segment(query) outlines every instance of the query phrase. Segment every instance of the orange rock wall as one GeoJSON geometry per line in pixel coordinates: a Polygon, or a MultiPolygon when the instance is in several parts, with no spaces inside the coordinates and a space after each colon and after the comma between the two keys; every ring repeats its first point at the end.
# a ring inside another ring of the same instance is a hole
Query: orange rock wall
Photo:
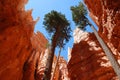
{"type": "MultiPolygon", "coordinates": [[[[60,56],[59,63],[59,70],[58,68],[59,72],[59,78],[56,80],[70,80],[70,78],[68,76],[68,72],[67,63],[62,56],[61,58],[60,56]]],[[[58,72],[57,70],[56,74],[58,72]]]]}
{"type": "MultiPolygon", "coordinates": [[[[38,77],[37,71],[40,69],[37,67],[42,66],[43,62],[42,64],[39,64],[40,60],[41,62],[43,58],[43,55],[45,55],[46,44],[48,43],[47,39],[43,36],[44,35],[39,32],[36,33],[35,32],[31,38],[31,42],[33,50],[32,54],[30,54],[26,62],[25,62],[23,70],[25,71],[23,71],[24,77],[23,75],[23,80],[39,80],[41,79],[36,77],[38,77]]],[[[39,77],[41,77],[40,75],[39,77]]]]}
{"type": "Polygon", "coordinates": [[[23,66],[28,57],[32,52],[32,50],[30,38],[32,35],[35,22],[35,21],[32,20],[31,11],[24,12],[26,11],[23,9],[24,5],[26,2],[26,0],[0,0],[0,66],[0,79],[3,80],[22,80],[23,72],[23,66]]]}
{"type": "MultiPolygon", "coordinates": [[[[72,49],[71,56],[71,57],[68,63],[68,69],[70,80],[109,80],[111,79],[116,80],[116,76],[112,68],[110,63],[106,57],[100,46],[93,33],[87,33],[86,35],[86,32],[81,32],[85,35],[83,35],[79,38],[81,39],[79,42],[75,43],[72,49]],[[84,37],[85,36],[87,37],[84,37]]],[[[81,34],[77,34],[78,36],[81,34]]]]}
{"type": "MultiPolygon", "coordinates": [[[[47,44],[48,42],[46,38],[40,32],[34,33],[34,28],[36,21],[33,21],[33,19],[31,15],[32,11],[25,11],[24,8],[25,3],[27,3],[27,0],[0,0],[0,66],[0,80],[41,80],[42,76],[45,66],[44,63],[45,65],[46,56],[48,56],[48,55],[45,50],[47,48],[47,44]]],[[[57,71],[55,77],[56,79],[54,80],[58,80],[59,76],[61,76],[64,74],[58,74],[60,70],[58,65],[57,71]]],[[[67,65],[67,63],[63,64],[66,65],[67,65]]],[[[65,67],[63,70],[68,67],[65,67]]],[[[62,59],[62,61],[66,61],[64,60],[62,59]]]]}
{"type": "MultiPolygon", "coordinates": [[[[79,34],[80,38],[81,39],[76,40],[71,53],[71,57],[68,64],[68,68],[69,76],[71,80],[112,80],[118,80],[110,64],[110,63],[100,47],[100,46],[97,41],[94,35],[90,33],[80,36],[82,34],[79,34]],[[83,38],[82,36],[86,37],[85,36],[87,35],[89,37],[83,38]],[[95,43],[92,45],[90,44],[95,43]]],[[[84,0],[90,12],[90,15],[91,17],[98,27],[98,32],[99,34],[109,47],[112,51],[115,56],[118,60],[119,62],[120,58],[120,35],[120,27],[119,29],[120,23],[120,0],[84,0]]]]}
{"type": "MultiPolygon", "coordinates": [[[[67,63],[62,56],[61,58],[60,56],[57,67],[56,66],[56,71],[55,68],[56,64],[57,58],[55,55],[54,58],[52,68],[51,76],[53,76],[53,72],[55,69],[55,74],[54,75],[53,80],[69,80],[67,67],[67,63]]],[[[36,80],[42,80],[45,68],[48,55],[49,51],[49,49],[46,49],[44,53],[41,53],[39,59],[38,57],[39,61],[38,59],[38,65],[36,73],[36,80]]]]}
{"type": "Polygon", "coordinates": [[[34,76],[35,73],[37,60],[41,52],[45,50],[47,42],[47,41],[44,36],[40,32],[34,33],[34,28],[36,21],[33,21],[33,19],[31,15],[32,11],[26,11],[24,10],[24,6],[27,1],[28,0],[1,0],[0,3],[0,66],[0,80],[33,80],[35,79],[34,76]]]}
{"type": "Polygon", "coordinates": [[[120,0],[93,0],[95,1],[89,0],[84,0],[90,12],[90,15],[91,17],[98,26],[99,30],[99,32],[98,30],[99,34],[108,45],[114,53],[114,54],[118,54],[119,55],[118,53],[120,53],[120,27],[119,29],[120,25],[120,5],[119,7],[120,3],[120,0]]]}

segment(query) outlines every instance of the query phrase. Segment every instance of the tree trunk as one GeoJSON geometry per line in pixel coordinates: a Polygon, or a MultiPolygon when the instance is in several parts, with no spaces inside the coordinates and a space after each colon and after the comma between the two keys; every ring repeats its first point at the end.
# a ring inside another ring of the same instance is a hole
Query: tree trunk
{"type": "Polygon", "coordinates": [[[58,36],[59,38],[58,33],[57,31],[53,36],[52,44],[50,48],[49,55],[47,59],[46,67],[44,72],[43,79],[41,80],[50,80],[51,76],[52,65],[54,56],[55,49],[56,45],[57,38],[58,36]]]}
{"type": "Polygon", "coordinates": [[[120,80],[120,68],[119,64],[115,58],[112,52],[108,47],[106,44],[98,34],[97,31],[91,23],[90,26],[94,32],[95,35],[100,44],[108,58],[111,63],[112,66],[119,79],[120,80]]]}
{"type": "Polygon", "coordinates": [[[51,74],[52,66],[54,55],[55,47],[51,47],[49,51],[50,51],[48,56],[46,66],[43,77],[43,80],[50,80],[51,74]]]}
{"type": "Polygon", "coordinates": [[[53,80],[56,69],[58,64],[61,51],[62,47],[61,49],[61,46],[58,54],[57,60],[55,64],[55,66],[52,77],[51,76],[51,80],[53,80]]]}

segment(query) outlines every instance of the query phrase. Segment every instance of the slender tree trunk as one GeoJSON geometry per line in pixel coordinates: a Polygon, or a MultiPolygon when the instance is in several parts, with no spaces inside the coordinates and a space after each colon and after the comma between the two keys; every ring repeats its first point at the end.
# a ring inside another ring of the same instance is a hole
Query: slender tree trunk
{"type": "Polygon", "coordinates": [[[44,72],[43,79],[41,80],[50,80],[52,67],[53,60],[54,56],[54,52],[53,52],[55,49],[55,47],[51,47],[49,51],[50,51],[47,59],[46,67],[44,72]]]}
{"type": "Polygon", "coordinates": [[[58,32],[57,32],[53,35],[52,46],[51,44],[49,52],[48,55],[49,53],[47,60],[46,67],[44,72],[43,79],[41,80],[50,80],[51,76],[52,65],[53,61],[54,55],[56,44],[56,43],[58,36],[58,32]]]}
{"type": "Polygon", "coordinates": [[[108,58],[111,63],[112,66],[119,79],[120,80],[120,68],[119,64],[115,58],[112,52],[108,47],[106,44],[98,34],[97,31],[91,23],[90,26],[94,32],[95,35],[100,44],[108,58]]]}
{"type": "Polygon", "coordinates": [[[51,76],[51,80],[53,80],[56,69],[58,64],[61,51],[62,47],[61,49],[61,46],[58,54],[57,60],[55,64],[55,66],[52,77],[51,76]]]}

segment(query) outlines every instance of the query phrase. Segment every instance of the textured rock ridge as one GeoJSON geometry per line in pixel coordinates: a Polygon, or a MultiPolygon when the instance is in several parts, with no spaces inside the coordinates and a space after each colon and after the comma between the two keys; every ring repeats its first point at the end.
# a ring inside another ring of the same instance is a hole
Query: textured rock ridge
{"type": "Polygon", "coordinates": [[[74,37],[76,43],[74,45],[72,49],[70,61],[68,63],[68,71],[70,79],[71,80],[108,80],[112,79],[113,80],[117,80],[117,78],[112,68],[110,63],[105,55],[98,42],[96,38],[93,33],[89,33],[82,31],[81,30],[77,28],[74,32],[74,37]],[[76,42],[77,39],[78,42],[76,42]]]}

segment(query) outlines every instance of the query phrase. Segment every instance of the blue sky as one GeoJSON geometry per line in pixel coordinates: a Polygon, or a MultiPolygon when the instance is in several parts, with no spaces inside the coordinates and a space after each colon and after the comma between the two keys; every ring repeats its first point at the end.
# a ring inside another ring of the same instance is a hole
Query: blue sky
{"type": "MultiPolygon", "coordinates": [[[[78,5],[81,0],[29,0],[25,7],[27,9],[25,10],[33,9],[32,15],[34,20],[36,20],[39,16],[40,18],[40,19],[37,23],[35,27],[35,32],[38,31],[42,32],[47,39],[48,39],[50,38],[48,34],[45,30],[43,26],[44,26],[43,23],[43,19],[45,14],[49,13],[51,10],[55,10],[62,13],[63,15],[64,13],[67,19],[71,23],[71,27],[73,31],[75,29],[75,25],[72,20],[72,15],[70,9],[71,6],[78,5]]],[[[68,47],[72,48],[73,44],[73,36],[71,39],[66,45],[64,50],[62,50],[61,55],[62,56],[67,60],[68,52],[68,47]]],[[[86,30],[91,32],[91,30],[88,26],[87,28],[88,29],[86,30]]],[[[58,49],[56,49],[56,53],[58,53],[58,49]]],[[[72,32],[71,33],[72,35],[72,32]]]]}

